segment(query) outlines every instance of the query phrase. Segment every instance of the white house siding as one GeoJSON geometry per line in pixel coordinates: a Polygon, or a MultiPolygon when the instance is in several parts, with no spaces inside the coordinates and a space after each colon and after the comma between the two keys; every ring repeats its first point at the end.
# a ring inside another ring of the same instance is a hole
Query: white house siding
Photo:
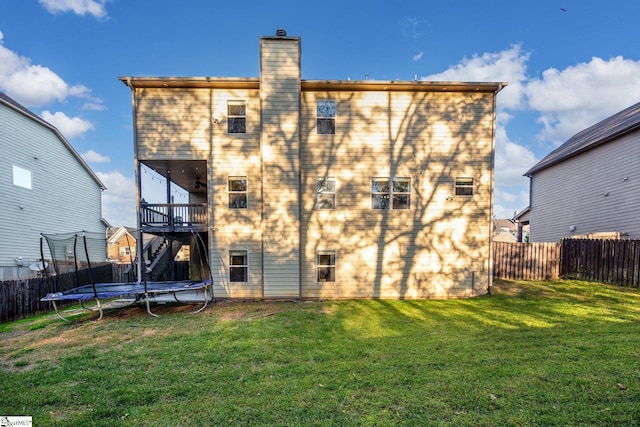
{"type": "Polygon", "coordinates": [[[601,232],[620,232],[631,238],[640,238],[640,223],[637,212],[637,202],[640,197],[640,132],[634,132],[536,173],[532,179],[531,191],[530,230],[530,240],[537,242],[556,242],[566,237],[601,232]],[[569,231],[575,225],[575,231],[569,231]]]}
{"type": "Polygon", "coordinates": [[[493,94],[413,92],[303,92],[301,131],[303,136],[301,147],[303,210],[302,215],[302,296],[308,298],[344,298],[355,297],[398,298],[456,297],[483,294],[487,290],[489,278],[488,262],[490,249],[493,140],[493,94]],[[371,177],[411,177],[411,210],[371,210],[371,177]],[[316,103],[317,99],[331,99],[337,101],[336,135],[316,135],[316,103]],[[336,210],[315,210],[315,184],[317,176],[336,176],[336,210]],[[336,282],[317,283],[315,257],[317,250],[334,250],[336,254],[336,282]],[[454,196],[454,180],[458,175],[476,179],[475,193],[471,198],[454,196]]]}
{"type": "Polygon", "coordinates": [[[261,82],[260,89],[261,105],[263,193],[263,214],[262,231],[264,264],[263,288],[264,298],[300,297],[300,244],[299,193],[300,175],[299,152],[300,139],[299,126],[300,108],[300,40],[296,38],[265,38],[261,39],[261,82]]]}
{"type": "MultiPolygon", "coordinates": [[[[17,276],[24,278],[33,273],[28,270],[28,266],[40,258],[39,241],[40,233],[64,233],[83,230],[102,233],[106,229],[101,220],[101,187],[69,149],[50,128],[0,103],[0,145],[2,152],[0,159],[0,236],[0,280],[9,280],[17,276]],[[32,189],[27,189],[13,184],[13,164],[32,172],[32,189]],[[22,257],[23,268],[16,269],[17,257],[22,257]]],[[[96,262],[106,260],[106,244],[89,254],[96,262]]]]}

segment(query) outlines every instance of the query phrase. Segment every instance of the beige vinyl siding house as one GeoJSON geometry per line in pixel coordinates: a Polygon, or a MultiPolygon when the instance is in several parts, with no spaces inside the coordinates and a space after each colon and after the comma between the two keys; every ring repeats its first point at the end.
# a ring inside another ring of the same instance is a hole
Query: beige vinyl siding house
{"type": "Polygon", "coordinates": [[[607,236],[640,239],[640,224],[637,213],[638,201],[640,197],[640,141],[640,102],[576,134],[530,169],[525,175],[530,177],[530,206],[519,218],[520,222],[530,223],[530,240],[537,242],[553,242],[569,237],[607,236]]]}
{"type": "MultiPolygon", "coordinates": [[[[260,78],[181,78],[121,77],[133,92],[137,170],[146,166],[188,191],[190,200],[206,203],[206,222],[188,225],[201,234],[209,246],[209,265],[217,296],[235,298],[433,298],[466,297],[487,293],[491,278],[492,211],[495,98],[505,83],[492,83],[302,80],[300,66],[301,38],[282,36],[260,38],[260,78]],[[206,189],[193,183],[204,180],[206,189]]],[[[184,225],[168,222],[164,226],[145,231],[180,234],[188,231],[184,225]]],[[[169,199],[166,206],[156,206],[169,216],[176,207],[169,199]]]]}

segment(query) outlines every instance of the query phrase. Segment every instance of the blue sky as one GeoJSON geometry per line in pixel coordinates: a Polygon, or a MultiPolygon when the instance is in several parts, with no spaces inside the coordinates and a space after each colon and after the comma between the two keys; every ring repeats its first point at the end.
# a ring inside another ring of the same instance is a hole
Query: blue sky
{"type": "Polygon", "coordinates": [[[302,39],[302,79],[347,79],[404,80],[505,81],[510,84],[498,96],[498,123],[496,141],[495,215],[503,219],[528,206],[528,179],[521,175],[571,135],[640,100],[640,33],[637,29],[640,6],[638,0],[488,0],[389,0],[307,2],[284,0],[273,2],[226,2],[211,0],[0,0],[0,89],[57,127],[109,188],[103,194],[103,216],[113,225],[135,225],[133,146],[130,90],[119,81],[118,76],[196,76],[257,77],[259,73],[259,36],[274,35],[278,27],[302,39]]]}

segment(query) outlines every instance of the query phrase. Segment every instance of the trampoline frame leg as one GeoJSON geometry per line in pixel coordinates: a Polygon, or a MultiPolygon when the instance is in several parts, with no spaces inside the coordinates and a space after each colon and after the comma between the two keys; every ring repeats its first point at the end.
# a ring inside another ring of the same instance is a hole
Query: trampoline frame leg
{"type": "Polygon", "coordinates": [[[62,320],[68,322],[70,322],[70,319],[66,318],[67,317],[62,316],[58,308],[55,300],[51,300],[51,302],[54,308],[56,315],[62,320]]]}
{"type": "Polygon", "coordinates": [[[155,317],[159,317],[160,316],[156,314],[151,311],[148,294],[149,293],[145,292],[145,302],[147,311],[151,316],[155,317]]]}

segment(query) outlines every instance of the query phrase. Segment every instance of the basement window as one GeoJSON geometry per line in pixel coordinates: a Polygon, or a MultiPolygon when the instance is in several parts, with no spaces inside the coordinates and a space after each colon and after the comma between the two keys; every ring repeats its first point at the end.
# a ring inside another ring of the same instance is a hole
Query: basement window
{"type": "Polygon", "coordinates": [[[246,133],[247,124],[246,109],[246,101],[228,101],[227,106],[227,118],[228,132],[229,134],[242,133],[246,133]]]}
{"type": "Polygon", "coordinates": [[[474,182],[473,178],[469,177],[455,177],[455,196],[472,196],[474,191],[474,182]]]}
{"type": "Polygon", "coordinates": [[[332,100],[317,100],[317,134],[335,134],[336,124],[335,126],[336,110],[336,102],[332,100]]]}
{"type": "Polygon", "coordinates": [[[316,177],[316,209],[335,209],[336,205],[336,177],[316,177]]]}
{"type": "Polygon", "coordinates": [[[329,250],[323,250],[317,252],[316,260],[317,268],[317,282],[335,282],[336,255],[335,251],[329,250]]]}
{"type": "Polygon", "coordinates": [[[248,260],[247,251],[241,250],[235,250],[229,252],[229,261],[230,269],[229,267],[230,282],[248,282],[248,260]]]}

